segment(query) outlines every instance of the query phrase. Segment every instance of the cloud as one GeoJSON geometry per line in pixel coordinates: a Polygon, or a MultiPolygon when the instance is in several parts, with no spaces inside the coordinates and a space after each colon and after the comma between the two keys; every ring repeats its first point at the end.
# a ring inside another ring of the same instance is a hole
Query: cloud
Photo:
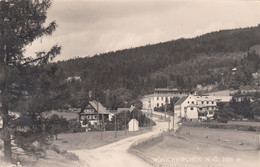
{"type": "Polygon", "coordinates": [[[95,54],[143,45],[156,43],[184,37],[191,37],[218,30],[251,26],[255,26],[260,23],[260,3],[256,1],[215,1],[211,0],[207,1],[192,0],[180,1],[182,0],[168,1],[113,1],[109,0],[103,1],[94,1],[80,0],[76,2],[69,0],[58,0],[53,2],[53,5],[48,13],[48,23],[52,20],[56,20],[59,26],[57,30],[52,37],[43,38],[41,43],[39,39],[31,46],[27,48],[27,55],[31,55],[37,51],[50,48],[54,44],[59,43],[62,47],[62,55],[55,60],[69,59],[75,57],[93,56],[95,54]]]}

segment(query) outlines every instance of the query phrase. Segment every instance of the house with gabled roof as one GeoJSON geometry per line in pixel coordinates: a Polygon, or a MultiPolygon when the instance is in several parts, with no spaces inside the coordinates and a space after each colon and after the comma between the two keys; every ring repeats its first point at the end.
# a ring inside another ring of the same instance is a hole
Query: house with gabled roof
{"type": "Polygon", "coordinates": [[[184,107],[188,105],[185,103],[185,102],[188,97],[189,96],[183,96],[185,97],[181,97],[174,105],[174,109],[175,115],[178,117],[182,117],[180,118],[184,117],[184,107]]]}
{"type": "Polygon", "coordinates": [[[100,102],[94,101],[89,101],[86,107],[84,108],[78,113],[79,121],[80,121],[82,125],[84,120],[85,120],[91,125],[99,125],[101,121],[110,121],[112,119],[112,115],[110,111],[105,108],[100,102]]]}
{"type": "Polygon", "coordinates": [[[217,104],[216,103],[217,101],[215,97],[213,96],[202,96],[194,95],[191,95],[180,98],[175,104],[174,107],[175,115],[181,118],[185,118],[190,120],[197,119],[201,119],[203,120],[208,119],[212,119],[214,114],[214,112],[217,108],[217,104]]]}

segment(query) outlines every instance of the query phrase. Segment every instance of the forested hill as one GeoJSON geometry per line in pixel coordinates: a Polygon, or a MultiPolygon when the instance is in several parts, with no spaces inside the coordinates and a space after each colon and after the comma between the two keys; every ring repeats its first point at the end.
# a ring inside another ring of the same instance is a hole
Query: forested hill
{"type": "Polygon", "coordinates": [[[250,84],[252,77],[252,73],[259,69],[259,57],[253,53],[247,56],[249,49],[253,46],[260,44],[260,23],[257,27],[243,28],[244,29],[223,30],[206,34],[190,39],[180,39],[167,42],[144,46],[112,52],[102,54],[91,57],[73,59],[66,61],[58,62],[57,65],[63,70],[65,77],[74,76],[81,76],[81,88],[85,90],[105,90],[107,89],[114,90],[118,88],[124,88],[133,92],[137,95],[143,92],[146,92],[157,87],[177,87],[187,89],[195,88],[197,84],[212,84],[218,83],[220,86],[235,87],[242,84],[250,84]],[[235,67],[238,69],[238,76],[231,76],[231,69],[235,67]]]}

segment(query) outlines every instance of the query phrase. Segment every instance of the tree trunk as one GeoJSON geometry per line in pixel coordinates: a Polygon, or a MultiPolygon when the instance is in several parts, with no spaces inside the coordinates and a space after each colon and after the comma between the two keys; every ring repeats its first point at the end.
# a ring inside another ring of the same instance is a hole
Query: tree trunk
{"type": "Polygon", "coordinates": [[[3,133],[4,149],[4,157],[7,162],[12,162],[12,158],[11,143],[10,126],[8,111],[8,102],[5,100],[3,100],[3,111],[2,109],[3,115],[3,133]]]}
{"type": "Polygon", "coordinates": [[[11,138],[9,130],[5,130],[7,131],[4,130],[5,136],[4,139],[4,157],[7,162],[12,162],[12,158],[11,145],[11,138]]]}

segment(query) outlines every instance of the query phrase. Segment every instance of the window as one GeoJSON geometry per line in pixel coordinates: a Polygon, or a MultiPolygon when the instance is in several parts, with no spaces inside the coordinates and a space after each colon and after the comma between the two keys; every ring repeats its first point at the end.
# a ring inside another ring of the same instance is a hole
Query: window
{"type": "Polygon", "coordinates": [[[189,104],[189,100],[187,103],[189,104]]]}
{"type": "Polygon", "coordinates": [[[159,100],[159,96],[157,96],[157,100],[159,100]]]}
{"type": "Polygon", "coordinates": [[[191,110],[193,110],[193,107],[191,107],[191,110]]]}
{"type": "Polygon", "coordinates": [[[161,103],[161,106],[163,106],[163,103],[161,103]]]}
{"type": "Polygon", "coordinates": [[[198,113],[198,115],[199,117],[204,116],[206,116],[206,114],[204,113],[198,113]]]}
{"type": "Polygon", "coordinates": [[[157,103],[157,107],[159,107],[159,103],[157,103]]]}
{"type": "Polygon", "coordinates": [[[212,104],[214,104],[214,101],[212,101],[212,104]]]}
{"type": "Polygon", "coordinates": [[[194,101],[192,101],[192,104],[194,104],[194,101]]]}
{"type": "Polygon", "coordinates": [[[204,101],[200,102],[203,104],[204,104],[204,101]]]}
{"type": "Polygon", "coordinates": [[[208,100],[207,103],[208,104],[209,104],[208,100]]]}

